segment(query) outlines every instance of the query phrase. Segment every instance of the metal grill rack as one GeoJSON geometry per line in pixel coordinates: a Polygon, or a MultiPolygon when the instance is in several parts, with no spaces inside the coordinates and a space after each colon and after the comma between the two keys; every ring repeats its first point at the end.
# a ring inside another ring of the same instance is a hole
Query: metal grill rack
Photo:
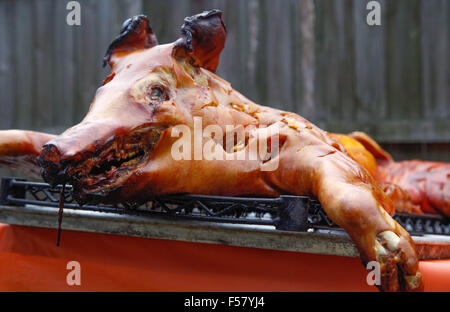
{"type": "MultiPolygon", "coordinates": [[[[110,206],[106,205],[87,205],[79,206],[72,197],[72,187],[68,185],[65,189],[65,208],[130,215],[152,215],[165,216],[173,218],[182,218],[214,222],[262,225],[273,225],[277,230],[298,231],[307,231],[313,229],[340,229],[326,214],[318,201],[302,196],[281,196],[277,198],[259,198],[214,196],[183,194],[157,197],[152,201],[137,207],[131,207],[127,205],[110,206]]],[[[47,183],[31,182],[16,178],[2,178],[0,198],[0,205],[7,205],[18,206],[31,205],[53,207],[57,209],[62,185],[52,188],[47,183]]],[[[400,214],[395,214],[394,218],[413,235],[430,234],[450,235],[450,220],[441,216],[425,214],[418,215],[400,214]]]]}

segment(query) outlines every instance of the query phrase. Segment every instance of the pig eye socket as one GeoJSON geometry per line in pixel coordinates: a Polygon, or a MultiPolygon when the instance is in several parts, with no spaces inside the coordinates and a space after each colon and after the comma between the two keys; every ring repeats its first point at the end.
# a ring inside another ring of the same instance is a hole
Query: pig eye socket
{"type": "Polygon", "coordinates": [[[159,85],[155,86],[151,86],[148,93],[149,97],[152,101],[165,101],[169,99],[168,93],[166,89],[162,86],[159,85]]]}

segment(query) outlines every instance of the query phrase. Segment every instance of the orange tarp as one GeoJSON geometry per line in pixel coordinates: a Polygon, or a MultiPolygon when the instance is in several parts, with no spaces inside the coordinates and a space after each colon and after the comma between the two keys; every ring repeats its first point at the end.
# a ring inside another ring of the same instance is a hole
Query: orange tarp
{"type": "MultiPolygon", "coordinates": [[[[358,258],[317,255],[303,253],[186,242],[161,239],[152,239],[72,231],[62,231],[61,247],[56,247],[56,230],[30,227],[0,224],[0,291],[376,291],[375,287],[366,285],[366,276],[368,272],[362,266],[358,258]],[[69,286],[66,281],[66,276],[71,271],[66,268],[68,261],[78,261],[80,265],[81,286],[69,286]]],[[[421,261],[420,266],[425,278],[425,291],[450,291],[450,259],[437,261],[421,261]]]]}

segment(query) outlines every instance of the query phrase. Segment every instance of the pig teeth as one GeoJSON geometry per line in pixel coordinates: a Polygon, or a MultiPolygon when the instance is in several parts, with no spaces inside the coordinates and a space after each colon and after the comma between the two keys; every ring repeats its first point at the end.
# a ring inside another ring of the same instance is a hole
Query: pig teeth
{"type": "Polygon", "coordinates": [[[138,162],[138,159],[136,158],[134,159],[133,159],[129,161],[124,163],[122,166],[127,167],[125,166],[129,166],[138,162]]]}

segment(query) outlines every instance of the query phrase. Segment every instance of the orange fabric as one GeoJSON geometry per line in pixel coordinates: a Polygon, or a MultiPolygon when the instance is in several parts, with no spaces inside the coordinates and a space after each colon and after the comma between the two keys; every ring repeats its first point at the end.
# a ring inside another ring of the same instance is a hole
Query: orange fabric
{"type": "MultiPolygon", "coordinates": [[[[0,291],[376,291],[376,287],[368,286],[365,281],[367,273],[357,258],[317,255],[302,253],[185,242],[159,239],[151,239],[63,230],[61,247],[55,247],[56,230],[0,224],[0,291]],[[74,260],[81,264],[81,286],[67,286],[66,275],[70,272],[66,268],[67,263],[74,260]]],[[[422,261],[419,267],[425,276],[425,291],[450,291],[450,260],[422,261]]]]}

